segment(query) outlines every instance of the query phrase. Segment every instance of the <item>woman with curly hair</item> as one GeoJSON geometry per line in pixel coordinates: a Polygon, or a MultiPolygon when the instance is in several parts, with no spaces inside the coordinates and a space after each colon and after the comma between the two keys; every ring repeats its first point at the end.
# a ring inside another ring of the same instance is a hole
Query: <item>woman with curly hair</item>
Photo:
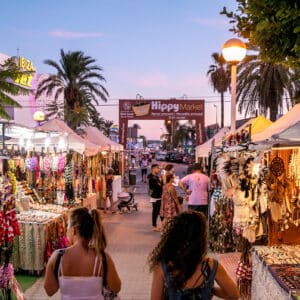
{"type": "Polygon", "coordinates": [[[218,261],[207,256],[207,223],[205,214],[193,211],[189,211],[180,214],[169,220],[164,230],[160,241],[149,256],[150,271],[153,272],[153,276],[151,294],[151,300],[158,300],[167,299],[172,300],[183,299],[206,300],[211,299],[213,295],[226,299],[234,300],[239,298],[239,292],[235,284],[226,272],[224,268],[218,261]],[[214,279],[218,283],[219,287],[214,287],[214,279]]]}

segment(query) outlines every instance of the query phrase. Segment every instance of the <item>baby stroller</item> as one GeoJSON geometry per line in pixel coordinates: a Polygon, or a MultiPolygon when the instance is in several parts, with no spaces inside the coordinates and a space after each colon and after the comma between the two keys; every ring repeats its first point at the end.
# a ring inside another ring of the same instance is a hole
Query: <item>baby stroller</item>
{"type": "Polygon", "coordinates": [[[118,198],[119,202],[118,206],[117,206],[121,214],[122,213],[123,213],[126,207],[127,211],[131,213],[134,208],[137,212],[138,210],[138,204],[135,202],[134,197],[134,193],[136,189],[135,189],[131,192],[122,192],[118,194],[118,198]]]}

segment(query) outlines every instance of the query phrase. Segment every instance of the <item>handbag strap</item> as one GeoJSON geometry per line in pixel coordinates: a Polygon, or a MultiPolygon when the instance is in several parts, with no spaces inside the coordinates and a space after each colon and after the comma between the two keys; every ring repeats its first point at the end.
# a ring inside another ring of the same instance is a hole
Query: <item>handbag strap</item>
{"type": "Polygon", "coordinates": [[[65,253],[65,249],[59,249],[58,252],[57,261],[56,259],[54,270],[55,277],[58,281],[58,275],[59,267],[62,255],[65,253]]]}
{"type": "Polygon", "coordinates": [[[103,269],[103,286],[107,286],[107,261],[105,252],[102,249],[101,253],[102,257],[103,269]]]}

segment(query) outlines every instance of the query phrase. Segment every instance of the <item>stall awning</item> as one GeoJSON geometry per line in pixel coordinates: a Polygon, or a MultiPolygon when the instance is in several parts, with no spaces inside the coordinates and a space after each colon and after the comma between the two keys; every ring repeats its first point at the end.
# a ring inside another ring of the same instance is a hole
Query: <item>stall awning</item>
{"type": "Polygon", "coordinates": [[[83,153],[78,151],[84,149],[85,154],[88,156],[92,156],[96,154],[101,151],[100,147],[94,143],[93,143],[88,140],[83,138],[73,131],[64,121],[57,119],[53,119],[48,121],[35,129],[38,131],[53,132],[59,132],[65,134],[66,134],[67,143],[69,144],[69,148],[73,148],[74,151],[81,153],[83,153]]]}
{"type": "Polygon", "coordinates": [[[290,110],[284,115],[266,129],[263,131],[252,136],[252,140],[255,142],[263,142],[272,140],[272,136],[277,135],[281,133],[289,128],[293,126],[300,121],[300,104],[297,104],[290,110]]]}
{"type": "Polygon", "coordinates": [[[98,129],[94,127],[88,127],[83,129],[85,133],[83,134],[84,138],[90,141],[91,141],[99,146],[100,146],[102,151],[122,151],[123,149],[123,145],[116,143],[107,137],[98,129]]]}
{"type": "MultiPolygon", "coordinates": [[[[196,147],[196,158],[203,157],[208,157],[211,152],[212,141],[215,140],[215,147],[221,147],[222,143],[222,141],[225,135],[230,134],[230,130],[226,127],[227,128],[222,128],[218,133],[205,143],[201,145],[196,147]]],[[[238,129],[235,131],[240,132],[244,129],[245,129],[251,125],[251,133],[252,135],[261,132],[270,126],[272,123],[271,121],[262,116],[257,117],[249,120],[238,128],[238,129]]]]}
{"type": "Polygon", "coordinates": [[[205,157],[209,157],[210,151],[211,153],[212,141],[215,140],[215,144],[216,146],[220,146],[222,144],[222,140],[225,134],[229,132],[229,128],[227,127],[220,129],[218,133],[216,133],[213,137],[203,144],[196,147],[196,158],[205,157]]]}
{"type": "Polygon", "coordinates": [[[296,142],[300,142],[300,121],[297,122],[297,123],[285,130],[278,134],[276,134],[272,135],[272,139],[277,140],[286,140],[296,142]]]}

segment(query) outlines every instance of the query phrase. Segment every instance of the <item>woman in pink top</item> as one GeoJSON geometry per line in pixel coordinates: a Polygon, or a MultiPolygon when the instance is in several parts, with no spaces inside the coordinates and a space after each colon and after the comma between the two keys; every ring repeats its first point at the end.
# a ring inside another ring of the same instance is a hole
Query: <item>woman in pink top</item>
{"type": "Polygon", "coordinates": [[[95,210],[90,211],[85,208],[77,208],[72,211],[69,219],[68,232],[70,241],[73,245],[65,249],[62,256],[58,250],[52,254],[47,265],[46,270],[44,287],[48,296],[52,296],[60,287],[61,297],[62,300],[81,300],[85,299],[94,300],[103,300],[102,290],[104,281],[107,282],[105,286],[115,294],[119,292],[121,287],[121,282],[113,262],[109,254],[104,251],[106,247],[106,239],[100,217],[99,213],[95,210]]]}

